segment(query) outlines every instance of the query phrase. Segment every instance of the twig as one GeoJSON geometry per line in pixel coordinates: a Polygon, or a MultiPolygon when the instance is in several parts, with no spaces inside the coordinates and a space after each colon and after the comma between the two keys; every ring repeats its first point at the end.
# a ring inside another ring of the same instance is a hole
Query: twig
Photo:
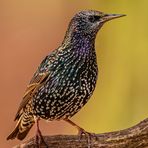
{"type": "MultiPolygon", "coordinates": [[[[138,124],[130,128],[123,130],[112,132],[105,133],[101,134],[96,134],[97,138],[98,139],[93,138],[92,140],[93,146],[92,144],[92,148],[148,148],[148,118],[138,124]]],[[[79,141],[79,137],[76,135],[57,135],[53,136],[44,136],[45,142],[48,144],[49,148],[87,148],[87,143],[85,138],[84,138],[79,141]]],[[[16,146],[13,148],[33,148],[35,147],[34,142],[34,138],[31,138],[31,139],[27,141],[22,144],[16,146]]],[[[45,148],[45,146],[41,144],[41,148],[45,148]]]]}

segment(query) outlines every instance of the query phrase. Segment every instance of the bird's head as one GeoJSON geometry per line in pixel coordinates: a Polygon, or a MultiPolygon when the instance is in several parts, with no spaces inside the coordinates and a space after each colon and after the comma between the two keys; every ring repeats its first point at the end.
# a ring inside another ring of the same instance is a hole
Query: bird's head
{"type": "Polygon", "coordinates": [[[82,11],[76,14],[71,21],[70,26],[70,30],[76,32],[80,32],[86,34],[92,35],[97,33],[100,28],[101,28],[104,23],[110,20],[124,16],[126,15],[120,14],[107,14],[99,11],[91,10],[84,10],[86,11],[82,11]]]}
{"type": "Polygon", "coordinates": [[[85,11],[81,11],[74,16],[70,22],[70,23],[63,42],[64,46],[66,45],[64,44],[68,45],[72,43],[77,44],[77,42],[81,42],[82,40],[82,39],[87,41],[89,40],[93,44],[97,33],[101,27],[102,27],[104,23],[113,19],[121,17],[126,15],[120,14],[107,14],[99,11],[91,10],[83,10],[85,11]],[[93,43],[92,41],[93,39],[93,43]]]}

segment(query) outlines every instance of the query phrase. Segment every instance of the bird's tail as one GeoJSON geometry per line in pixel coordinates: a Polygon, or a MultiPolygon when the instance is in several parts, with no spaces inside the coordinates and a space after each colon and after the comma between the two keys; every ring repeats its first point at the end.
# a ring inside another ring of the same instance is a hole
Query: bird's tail
{"type": "Polygon", "coordinates": [[[11,140],[16,138],[20,140],[23,140],[26,136],[30,130],[31,128],[34,124],[35,123],[33,115],[28,115],[27,113],[23,113],[20,117],[17,123],[15,128],[11,134],[7,137],[7,140],[11,139],[11,140]]]}

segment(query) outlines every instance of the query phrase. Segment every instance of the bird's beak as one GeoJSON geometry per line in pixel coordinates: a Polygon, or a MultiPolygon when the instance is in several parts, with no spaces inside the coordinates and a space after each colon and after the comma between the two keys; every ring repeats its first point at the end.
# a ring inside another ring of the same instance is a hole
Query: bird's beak
{"type": "Polygon", "coordinates": [[[102,22],[106,22],[111,20],[114,19],[121,17],[126,16],[125,14],[104,14],[102,17],[102,22]]]}

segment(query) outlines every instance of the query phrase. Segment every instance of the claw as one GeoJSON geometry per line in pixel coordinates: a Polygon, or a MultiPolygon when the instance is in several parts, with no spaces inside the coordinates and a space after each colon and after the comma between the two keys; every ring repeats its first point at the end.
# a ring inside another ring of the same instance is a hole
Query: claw
{"type": "Polygon", "coordinates": [[[45,145],[45,148],[48,148],[48,146],[45,141],[43,137],[44,136],[42,136],[40,131],[38,131],[35,137],[35,144],[36,148],[40,148],[42,143],[43,144],[45,145]]]}
{"type": "Polygon", "coordinates": [[[39,119],[36,119],[37,129],[35,137],[35,146],[36,148],[40,148],[42,143],[43,144],[45,145],[45,148],[48,148],[48,146],[45,141],[39,128],[39,119]]]}
{"type": "Polygon", "coordinates": [[[88,148],[92,148],[90,147],[93,146],[93,142],[92,141],[94,138],[94,136],[96,140],[97,136],[93,133],[90,133],[81,128],[79,128],[79,133],[78,131],[79,139],[80,140],[81,140],[83,136],[84,135],[87,139],[88,148]]]}
{"type": "Polygon", "coordinates": [[[97,141],[97,136],[95,134],[91,133],[90,133],[86,131],[82,128],[80,127],[76,124],[70,120],[69,119],[65,119],[66,122],[70,123],[70,124],[78,129],[79,141],[81,140],[83,135],[85,135],[85,136],[87,139],[88,148],[92,148],[90,147],[93,146],[92,140],[94,139],[94,136],[97,141]]]}

